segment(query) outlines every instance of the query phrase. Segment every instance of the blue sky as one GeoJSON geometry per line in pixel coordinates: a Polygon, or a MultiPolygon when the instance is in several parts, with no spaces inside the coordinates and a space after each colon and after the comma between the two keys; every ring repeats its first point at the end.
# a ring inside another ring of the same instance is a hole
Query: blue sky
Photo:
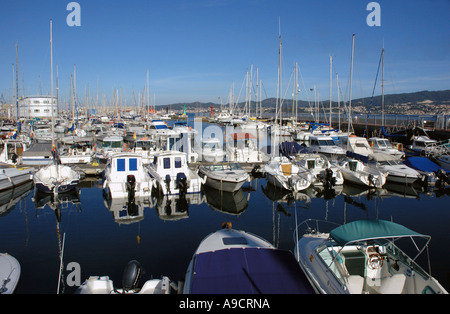
{"type": "MultiPolygon", "coordinates": [[[[55,86],[57,65],[61,100],[67,100],[70,92],[70,76],[76,64],[78,97],[84,101],[86,90],[95,100],[98,86],[99,97],[110,99],[114,89],[118,89],[123,99],[130,103],[144,90],[148,69],[151,98],[161,105],[179,102],[208,101],[226,103],[233,82],[237,99],[247,71],[258,69],[264,87],[263,98],[276,96],[277,84],[279,18],[281,20],[283,91],[288,87],[293,68],[297,61],[303,80],[300,84],[299,99],[312,98],[309,89],[315,86],[322,100],[329,99],[329,55],[333,56],[333,99],[337,99],[336,72],[339,78],[344,97],[348,97],[352,34],[356,35],[352,98],[371,96],[383,42],[385,49],[385,94],[450,88],[450,0],[401,0],[377,1],[381,8],[381,26],[369,27],[366,22],[368,0],[149,0],[143,1],[79,0],[81,11],[81,27],[69,27],[66,22],[68,1],[58,0],[0,0],[0,91],[7,100],[12,99],[13,83],[13,66],[16,62],[15,43],[19,48],[19,76],[20,94],[31,95],[50,92],[50,65],[49,20],[53,20],[53,47],[55,86]]],[[[287,99],[292,97],[290,88],[286,93],[287,99]]],[[[239,100],[244,101],[245,97],[242,90],[239,100]]],[[[375,94],[380,94],[382,89],[378,86],[375,94]]]]}

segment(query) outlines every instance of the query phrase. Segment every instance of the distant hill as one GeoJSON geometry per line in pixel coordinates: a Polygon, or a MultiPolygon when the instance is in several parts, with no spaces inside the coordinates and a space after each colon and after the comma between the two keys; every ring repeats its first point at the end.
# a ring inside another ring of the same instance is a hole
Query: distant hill
{"type": "MultiPolygon", "coordinates": [[[[398,111],[394,108],[400,107],[402,105],[409,105],[408,108],[414,107],[415,108],[430,106],[440,106],[438,105],[448,106],[450,112],[450,90],[436,91],[426,91],[426,90],[412,93],[390,94],[384,96],[385,108],[386,111],[398,111]]],[[[209,110],[212,105],[215,111],[220,108],[220,104],[210,102],[206,103],[198,102],[192,102],[190,103],[178,103],[167,105],[162,105],[158,107],[166,107],[172,110],[183,110],[184,106],[186,106],[186,110],[190,111],[197,110],[209,110]]],[[[352,106],[360,106],[366,110],[377,111],[381,110],[382,96],[378,94],[378,96],[362,98],[352,100],[352,106]]],[[[262,107],[267,109],[276,107],[276,98],[269,98],[262,101],[262,107]]],[[[307,108],[314,105],[314,99],[308,103],[308,101],[298,100],[298,108],[307,108]]],[[[292,107],[292,99],[285,99],[283,102],[283,111],[287,110],[290,111],[292,107]]],[[[328,105],[328,100],[324,99],[320,103],[326,106],[328,105]]],[[[243,108],[246,102],[242,102],[238,104],[238,108],[243,108]]],[[[252,101],[251,107],[253,111],[256,103],[252,101]]],[[[223,104],[224,109],[228,107],[228,104],[223,104]]],[[[337,102],[333,102],[333,107],[337,106],[337,102]]]]}

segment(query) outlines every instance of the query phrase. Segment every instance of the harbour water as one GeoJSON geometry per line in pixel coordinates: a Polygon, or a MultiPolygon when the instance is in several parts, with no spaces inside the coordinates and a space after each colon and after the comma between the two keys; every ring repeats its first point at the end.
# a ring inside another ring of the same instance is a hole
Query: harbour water
{"type": "Polygon", "coordinates": [[[431,273],[448,291],[450,287],[450,273],[448,269],[450,235],[448,231],[450,191],[446,190],[440,192],[406,188],[402,185],[388,185],[381,189],[370,191],[346,184],[342,190],[335,190],[336,195],[323,195],[311,188],[298,196],[296,200],[285,195],[262,179],[255,178],[234,195],[207,190],[187,205],[173,198],[169,205],[167,198],[138,209],[140,217],[129,221],[120,219],[126,216],[127,208],[120,205],[116,206],[121,214],[115,214],[103,198],[100,178],[88,178],[80,183],[77,194],[65,198],[58,204],[34,194],[32,185],[23,188],[24,193],[16,198],[16,205],[3,204],[0,220],[1,250],[14,256],[20,261],[22,273],[15,294],[57,294],[60,266],[60,252],[63,251],[63,268],[59,293],[71,293],[77,288],[68,284],[73,269],[66,267],[72,262],[79,263],[81,271],[81,282],[91,275],[109,275],[117,286],[121,288],[122,272],[129,260],[138,260],[145,269],[144,279],[155,278],[165,275],[175,281],[182,280],[192,255],[203,238],[221,227],[222,222],[230,221],[235,229],[248,231],[263,237],[279,248],[293,250],[295,223],[311,218],[343,223],[365,218],[392,220],[419,232],[433,236],[430,247],[431,273]]]}
{"type": "MultiPolygon", "coordinates": [[[[360,219],[377,219],[392,220],[420,233],[431,235],[430,253],[431,273],[446,289],[450,291],[450,272],[448,268],[450,232],[448,233],[450,189],[436,189],[406,186],[402,184],[387,184],[381,189],[369,190],[347,183],[326,194],[317,189],[309,188],[294,197],[267,183],[266,179],[255,177],[236,193],[227,193],[205,188],[202,193],[192,194],[183,199],[177,197],[153,199],[145,203],[137,201],[135,207],[131,207],[124,201],[107,201],[103,194],[101,177],[88,176],[78,185],[76,193],[61,195],[59,200],[35,192],[32,183],[1,196],[0,225],[0,252],[7,252],[17,258],[21,266],[21,277],[15,294],[38,294],[73,293],[79,284],[92,275],[109,276],[119,289],[122,284],[122,273],[129,260],[139,260],[145,271],[143,280],[165,276],[176,282],[183,280],[191,257],[204,237],[221,228],[222,222],[231,222],[234,229],[248,231],[266,239],[276,247],[292,251],[294,247],[294,233],[296,224],[310,218],[331,221],[341,224],[360,219]],[[75,273],[74,263],[79,266],[80,273],[75,273]]],[[[426,253],[420,263],[427,270],[426,253]]],[[[188,123],[195,126],[192,119],[188,123]]],[[[203,130],[209,125],[204,123],[203,130]]]]}

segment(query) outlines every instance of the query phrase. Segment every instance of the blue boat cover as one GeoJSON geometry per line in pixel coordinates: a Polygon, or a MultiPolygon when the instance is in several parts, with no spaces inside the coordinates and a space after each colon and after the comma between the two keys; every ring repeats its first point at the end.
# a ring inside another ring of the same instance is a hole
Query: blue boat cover
{"type": "Polygon", "coordinates": [[[300,153],[308,153],[310,152],[307,147],[301,145],[295,142],[286,142],[288,141],[279,144],[279,151],[283,156],[288,157],[300,153]]]}
{"type": "Polygon", "coordinates": [[[357,241],[364,241],[372,239],[394,238],[401,237],[428,237],[407,228],[402,225],[393,222],[382,220],[358,220],[345,224],[334,229],[330,232],[330,236],[340,245],[343,246],[349,243],[357,241]]]}
{"type": "Polygon", "coordinates": [[[249,248],[232,248],[211,252],[201,253],[196,256],[192,279],[191,290],[191,294],[301,294],[313,294],[314,290],[303,272],[291,252],[277,249],[249,248]]]}
{"type": "Polygon", "coordinates": [[[417,170],[428,172],[436,172],[440,169],[443,169],[449,175],[450,171],[446,170],[430,160],[426,157],[408,157],[404,162],[407,166],[411,167],[417,170]]]}

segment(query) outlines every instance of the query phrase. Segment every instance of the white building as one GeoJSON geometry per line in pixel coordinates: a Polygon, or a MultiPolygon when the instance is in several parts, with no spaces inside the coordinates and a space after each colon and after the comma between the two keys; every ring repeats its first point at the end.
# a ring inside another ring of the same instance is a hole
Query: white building
{"type": "MultiPolygon", "coordinates": [[[[52,111],[51,96],[28,96],[30,97],[25,97],[19,100],[19,114],[20,118],[24,118],[29,119],[34,118],[47,119],[51,119],[52,111]]],[[[57,104],[57,100],[56,96],[53,96],[53,115],[56,119],[58,113],[57,108],[58,108],[57,104]]]]}

